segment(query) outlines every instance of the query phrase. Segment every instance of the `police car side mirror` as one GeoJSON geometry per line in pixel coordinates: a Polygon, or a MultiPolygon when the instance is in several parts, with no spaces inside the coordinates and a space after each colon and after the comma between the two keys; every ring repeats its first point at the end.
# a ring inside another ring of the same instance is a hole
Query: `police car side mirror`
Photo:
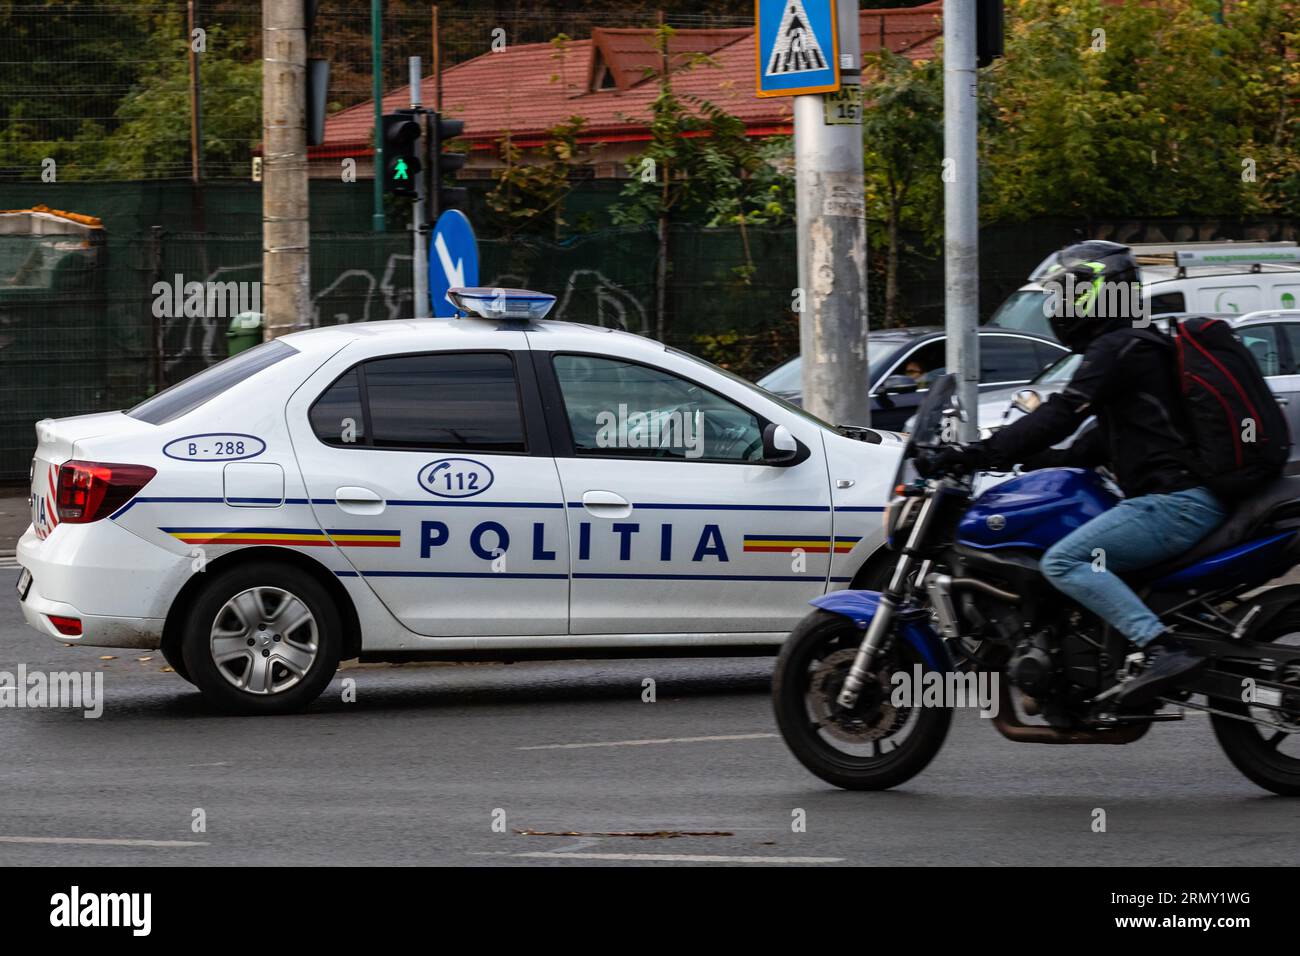
{"type": "Polygon", "coordinates": [[[770,464],[784,463],[793,461],[799,455],[799,444],[786,426],[774,423],[768,423],[764,428],[762,436],[764,462],[770,464]]]}

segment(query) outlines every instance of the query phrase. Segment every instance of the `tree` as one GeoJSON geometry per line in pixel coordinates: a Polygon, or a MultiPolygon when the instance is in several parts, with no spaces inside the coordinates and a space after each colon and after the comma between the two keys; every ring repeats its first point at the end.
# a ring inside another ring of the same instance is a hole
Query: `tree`
{"type": "Polygon", "coordinates": [[[870,218],[884,221],[886,229],[886,251],[885,328],[901,324],[898,308],[898,275],[903,229],[921,233],[930,246],[937,247],[942,227],[943,76],[940,61],[914,63],[885,50],[867,65],[873,79],[864,89],[863,137],[864,147],[865,199],[870,218]]]}
{"type": "MultiPolygon", "coordinates": [[[[1253,135],[1247,123],[1250,94],[1244,81],[1254,61],[1267,50],[1249,49],[1232,25],[1235,8],[1222,23],[1218,0],[1163,0],[1158,5],[1080,0],[1065,7],[1055,0],[1022,0],[1010,5],[1006,57],[982,76],[993,101],[983,129],[981,197],[985,219],[1014,221],[1041,215],[1095,217],[1120,215],[1235,214],[1257,208],[1257,192],[1242,182],[1240,160],[1253,135]]],[[[1278,7],[1276,0],[1260,0],[1265,5],[1278,7]]]]}
{"type": "Polygon", "coordinates": [[[522,230],[544,231],[557,240],[566,224],[563,202],[573,189],[570,174],[579,151],[578,141],[586,121],[582,116],[574,116],[549,130],[547,141],[527,156],[508,134],[500,143],[501,156],[505,163],[492,190],[486,196],[487,205],[504,219],[503,236],[507,238],[522,230]]]}
{"type": "MultiPolygon", "coordinates": [[[[189,79],[183,18],[161,26],[153,42],[175,53],[162,67],[141,80],[116,108],[117,128],[96,138],[101,157],[94,167],[99,176],[116,179],[141,179],[183,175],[189,171],[189,79]]],[[[241,167],[246,168],[261,134],[261,63],[249,58],[244,43],[226,38],[220,26],[207,29],[206,51],[199,55],[202,102],[203,163],[224,174],[241,167]]]]}
{"type": "MultiPolygon", "coordinates": [[[[656,46],[664,66],[659,72],[659,93],[651,107],[650,141],[646,148],[628,161],[630,179],[610,213],[615,224],[641,225],[650,222],[656,223],[658,251],[656,273],[657,305],[656,338],[664,339],[669,227],[674,216],[686,215],[704,219],[709,225],[736,224],[745,240],[747,259],[742,279],[753,273],[754,264],[748,257],[746,225],[787,220],[793,209],[792,184],[770,161],[772,148],[750,137],[743,121],[710,101],[697,96],[679,96],[673,88],[671,72],[666,68],[672,28],[660,25],[656,33],[656,46]]],[[[708,56],[695,54],[682,69],[716,65],[708,56]]]]}

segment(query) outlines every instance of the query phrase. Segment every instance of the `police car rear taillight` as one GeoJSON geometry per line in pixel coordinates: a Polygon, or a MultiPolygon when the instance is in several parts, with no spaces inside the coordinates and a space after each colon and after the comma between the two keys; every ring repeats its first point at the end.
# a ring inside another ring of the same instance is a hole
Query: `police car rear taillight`
{"type": "Polygon", "coordinates": [[[71,460],[60,466],[58,479],[56,512],[61,523],[88,523],[110,515],[137,494],[156,475],[156,470],[148,466],[71,460]]]}

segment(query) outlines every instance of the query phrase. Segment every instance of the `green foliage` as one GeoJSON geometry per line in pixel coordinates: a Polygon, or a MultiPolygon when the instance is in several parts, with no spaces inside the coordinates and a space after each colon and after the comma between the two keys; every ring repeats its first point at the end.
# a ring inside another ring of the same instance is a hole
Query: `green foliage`
{"type": "Polygon", "coordinates": [[[500,218],[503,234],[507,237],[521,231],[543,232],[558,238],[566,222],[564,215],[564,200],[572,190],[570,172],[579,151],[578,140],[585,125],[584,117],[574,116],[549,130],[547,142],[527,154],[508,137],[500,141],[501,156],[507,166],[500,172],[494,187],[486,196],[486,204],[500,218]]]}
{"type": "MultiPolygon", "coordinates": [[[[73,43],[69,57],[93,62],[118,91],[109,96],[94,93],[97,84],[87,85],[86,100],[44,102],[42,87],[69,86],[69,77],[49,74],[50,63],[36,61],[31,68],[45,78],[40,82],[4,75],[0,80],[0,93],[8,93],[8,121],[0,125],[0,150],[7,158],[5,165],[34,176],[45,156],[57,160],[59,180],[88,179],[145,179],[188,175],[190,160],[189,42],[184,13],[146,11],[117,18],[117,30],[73,43]],[[142,49],[152,54],[142,69],[139,63],[142,49]],[[66,117],[58,120],[40,119],[54,115],[66,117]]],[[[218,25],[206,30],[206,52],[199,54],[205,161],[223,166],[247,162],[260,135],[261,65],[243,42],[230,36],[218,25]]],[[[102,23],[102,5],[99,18],[86,18],[91,4],[78,5],[72,12],[58,14],[69,34],[76,36],[78,22],[102,23]]],[[[0,26],[8,16],[0,9],[0,26]]],[[[13,22],[28,24],[31,17],[13,22]]]]}
{"type": "MultiPolygon", "coordinates": [[[[1007,58],[981,76],[992,98],[982,134],[982,204],[986,219],[1013,220],[1042,215],[1071,216],[1242,214],[1266,208],[1268,192],[1242,180],[1242,160],[1262,148],[1260,133],[1273,127],[1284,105],[1286,87],[1295,92],[1295,62],[1285,62],[1279,36],[1286,0],[1262,0],[1232,5],[1221,23],[1218,0],[1162,0],[1160,4],[1108,3],[1097,0],[1077,0],[1066,7],[1055,0],[1021,0],[1008,4],[1007,58]]],[[[1270,180],[1270,187],[1286,192],[1283,182],[1270,180]]],[[[1275,164],[1284,154],[1267,153],[1275,164]]]]}
{"type": "Polygon", "coordinates": [[[875,240],[885,246],[885,326],[900,325],[898,271],[905,248],[904,231],[920,236],[929,254],[938,253],[942,233],[943,199],[941,172],[943,155],[943,75],[940,61],[915,63],[884,50],[865,64],[870,81],[864,88],[863,137],[866,211],[869,219],[884,222],[886,229],[875,240]]]}
{"type": "MultiPolygon", "coordinates": [[[[190,154],[189,123],[190,108],[187,45],[182,25],[179,31],[168,30],[154,41],[176,53],[161,70],[144,78],[115,111],[118,124],[112,132],[97,139],[103,156],[94,169],[98,176],[119,179],[140,179],[171,175],[188,168],[190,154]]],[[[207,32],[207,52],[199,54],[202,106],[203,160],[224,167],[250,159],[253,145],[260,139],[261,113],[261,63],[249,59],[241,43],[227,41],[218,27],[207,32]]]]}
{"type": "Polygon", "coordinates": [[[941,62],[916,63],[887,52],[871,59],[867,70],[872,79],[864,88],[863,136],[864,140],[865,195],[868,218],[885,221],[894,215],[902,228],[923,233],[932,242],[938,243],[942,228],[942,182],[940,176],[943,154],[943,79],[941,62]]]}
{"type": "MultiPolygon", "coordinates": [[[[743,121],[711,101],[695,95],[678,96],[672,84],[671,74],[660,75],[659,93],[651,107],[650,143],[626,164],[631,176],[609,214],[617,225],[665,224],[674,216],[687,217],[711,227],[734,226],[740,230],[746,255],[744,263],[733,271],[743,284],[750,281],[758,268],[749,253],[748,226],[791,223],[794,215],[794,190],[788,137],[764,141],[750,136],[743,121]]],[[[666,56],[673,30],[660,26],[655,37],[659,51],[666,56]]],[[[684,68],[716,66],[708,56],[696,55],[684,68]]]]}
{"type": "MultiPolygon", "coordinates": [[[[793,183],[787,171],[780,168],[782,158],[790,155],[788,138],[767,142],[749,136],[743,121],[713,102],[695,95],[678,96],[668,75],[660,79],[659,93],[651,106],[650,141],[646,148],[631,158],[626,166],[631,176],[610,215],[616,224],[643,224],[679,212],[711,225],[759,225],[793,220],[793,183]]],[[[657,33],[658,49],[664,53],[674,30],[663,26],[657,33]]],[[[717,66],[709,57],[696,56],[684,69],[717,66]]]]}
{"type": "Polygon", "coordinates": [[[799,351],[799,328],[797,318],[791,313],[763,325],[755,332],[728,331],[715,334],[700,334],[693,336],[690,352],[734,373],[753,380],[758,378],[799,351]]]}

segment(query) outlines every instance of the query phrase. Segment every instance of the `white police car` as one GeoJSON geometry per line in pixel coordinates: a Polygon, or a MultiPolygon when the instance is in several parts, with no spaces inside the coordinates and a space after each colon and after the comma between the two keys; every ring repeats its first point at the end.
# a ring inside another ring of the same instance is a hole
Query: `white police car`
{"type": "Polygon", "coordinates": [[[453,290],[452,300],[473,319],[370,322],[299,332],[242,352],[127,410],[40,422],[32,480],[33,523],[19,544],[21,610],[32,627],[66,643],[154,649],[216,703],[247,712],[277,712],[299,708],[320,694],[344,658],[378,661],[637,655],[676,649],[727,653],[776,648],[815,595],[851,585],[882,541],[881,515],[903,448],[899,435],[835,429],[719,368],[640,336],[543,319],[554,297],[517,290],[453,290]]]}

